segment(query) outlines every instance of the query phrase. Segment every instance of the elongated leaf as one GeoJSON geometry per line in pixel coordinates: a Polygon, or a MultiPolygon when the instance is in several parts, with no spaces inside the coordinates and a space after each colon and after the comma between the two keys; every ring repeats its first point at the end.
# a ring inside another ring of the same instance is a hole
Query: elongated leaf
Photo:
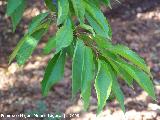
{"type": "Polygon", "coordinates": [[[9,65],[12,62],[15,57],[16,57],[17,61],[19,64],[20,65],[24,64],[26,61],[28,59],[35,48],[38,42],[41,38],[46,32],[48,28],[46,27],[49,26],[49,23],[44,23],[44,26],[43,23],[41,28],[41,24],[39,27],[42,29],[37,29],[35,32],[30,35],[31,34],[26,34],[20,41],[17,45],[13,52],[9,58],[9,65]],[[28,49],[29,48],[31,49],[28,49]]]}
{"type": "Polygon", "coordinates": [[[44,48],[43,52],[46,54],[48,54],[53,50],[51,49],[56,48],[56,42],[55,35],[50,38],[49,39],[45,47],[44,48]]]}
{"type": "Polygon", "coordinates": [[[94,77],[94,67],[93,54],[91,48],[87,47],[84,48],[83,63],[82,77],[81,84],[81,96],[83,100],[85,110],[89,109],[88,108],[91,94],[91,84],[94,77]]]}
{"type": "Polygon", "coordinates": [[[84,58],[83,59],[84,55],[84,45],[83,41],[82,41],[78,39],[76,45],[73,58],[72,67],[72,97],[75,96],[78,91],[81,87],[82,73],[83,60],[84,58]]]}
{"type": "Polygon", "coordinates": [[[111,51],[101,50],[102,55],[106,58],[107,58],[107,59],[110,63],[114,69],[118,74],[119,75],[123,78],[128,85],[132,87],[133,82],[133,78],[130,76],[131,75],[127,73],[120,65],[115,62],[116,61],[120,61],[121,62],[122,61],[121,58],[120,58],[116,55],[110,52],[111,51]]]}
{"type": "Polygon", "coordinates": [[[128,64],[127,63],[123,63],[117,62],[123,69],[131,75],[142,88],[155,100],[156,99],[155,95],[154,86],[148,75],[144,72],[136,67],[128,64]]]}
{"type": "Polygon", "coordinates": [[[47,95],[52,86],[56,83],[61,80],[64,74],[65,57],[66,56],[65,52],[60,52],[54,55],[54,56],[49,62],[45,71],[44,77],[41,83],[42,90],[42,94],[45,96],[47,95]]]}
{"type": "Polygon", "coordinates": [[[116,76],[113,70],[111,68],[110,70],[112,75],[113,81],[112,85],[113,83],[112,87],[112,91],[114,94],[121,107],[121,108],[123,111],[124,113],[125,111],[124,100],[124,96],[122,90],[121,90],[118,82],[116,77],[114,76],[116,76]]]}
{"type": "Polygon", "coordinates": [[[10,15],[13,14],[18,7],[22,4],[24,0],[8,0],[7,3],[7,12],[6,12],[8,16],[12,16],[10,15]]]}
{"type": "Polygon", "coordinates": [[[91,85],[94,75],[94,69],[93,54],[91,49],[85,46],[82,40],[78,39],[77,38],[77,42],[76,47],[74,52],[72,68],[72,95],[75,96],[75,95],[79,90],[81,87],[81,96],[83,100],[85,110],[87,110],[88,106],[89,106],[89,102],[91,93],[91,85]]]}
{"type": "Polygon", "coordinates": [[[87,20],[89,23],[93,28],[97,34],[101,36],[106,37],[106,34],[103,30],[93,18],[87,13],[85,15],[87,20]]]}
{"type": "Polygon", "coordinates": [[[69,4],[68,0],[58,0],[58,14],[57,25],[59,25],[65,22],[68,17],[69,8],[69,4]]]}
{"type": "Polygon", "coordinates": [[[21,0],[20,5],[19,3],[19,7],[18,5],[15,10],[14,9],[14,13],[13,11],[11,15],[10,14],[13,26],[13,31],[15,31],[16,27],[20,21],[23,15],[23,13],[25,9],[26,5],[26,1],[25,0],[21,0]]]}
{"type": "Polygon", "coordinates": [[[36,27],[33,29],[32,33],[27,33],[30,35],[34,34],[35,32],[41,30],[41,29],[45,29],[48,30],[48,29],[51,24],[51,20],[48,20],[40,24],[36,27]]]}
{"type": "Polygon", "coordinates": [[[115,54],[107,50],[111,48],[112,49],[114,47],[110,41],[105,39],[106,38],[104,38],[100,36],[97,35],[94,37],[93,38],[96,43],[98,47],[97,49],[101,52],[102,56],[103,56],[108,59],[108,60],[112,66],[122,78],[126,81],[129,86],[131,86],[133,82],[133,79],[121,66],[114,62],[114,60],[119,60],[118,56],[115,54]]]}
{"type": "Polygon", "coordinates": [[[47,11],[46,13],[42,13],[32,19],[32,21],[28,28],[28,33],[33,33],[34,29],[37,28],[38,25],[40,25],[41,21],[46,18],[49,13],[47,11]]]}
{"type": "Polygon", "coordinates": [[[67,47],[72,43],[73,39],[73,32],[71,24],[71,21],[68,19],[65,25],[61,27],[58,31],[56,35],[56,39],[55,37],[56,41],[56,52],[58,52],[62,50],[63,48],[67,47]]]}
{"type": "Polygon", "coordinates": [[[29,36],[27,35],[23,37],[17,45],[12,53],[9,58],[9,64],[13,61],[17,54],[17,53],[26,40],[29,39],[29,36]]]}
{"type": "Polygon", "coordinates": [[[103,31],[104,35],[102,36],[105,37],[109,39],[111,39],[111,32],[109,27],[110,27],[107,21],[102,12],[98,7],[91,3],[85,2],[85,7],[88,14],[86,14],[87,16],[88,21],[92,26],[98,34],[102,35],[99,30],[103,31]]]}
{"type": "Polygon", "coordinates": [[[83,2],[83,0],[71,0],[74,8],[75,13],[78,18],[80,22],[81,23],[85,22],[84,21],[85,10],[83,2]]]}
{"type": "Polygon", "coordinates": [[[132,87],[133,82],[133,78],[130,76],[131,75],[127,73],[120,65],[113,61],[109,60],[109,61],[112,66],[117,72],[121,77],[122,78],[123,78],[128,85],[132,87]]]}
{"type": "Polygon", "coordinates": [[[98,71],[95,82],[95,87],[97,95],[98,102],[98,106],[97,113],[99,114],[102,110],[106,103],[106,101],[109,97],[111,91],[112,83],[113,79],[112,81],[112,76],[110,72],[110,66],[106,62],[102,60],[98,60],[98,71]]]}
{"type": "Polygon", "coordinates": [[[18,51],[16,50],[17,51],[16,58],[17,62],[19,65],[23,65],[27,60],[30,56],[36,47],[39,41],[43,35],[45,33],[46,29],[42,29],[38,31],[33,34],[31,35],[33,36],[29,36],[25,37],[25,39],[19,48],[18,51]]]}
{"type": "Polygon", "coordinates": [[[126,59],[127,59],[142,69],[150,75],[151,75],[149,68],[146,66],[145,62],[141,57],[140,59],[139,55],[132,51],[128,48],[126,46],[118,45],[116,46],[114,46],[112,50],[112,52],[113,52],[120,55],[126,59]]]}

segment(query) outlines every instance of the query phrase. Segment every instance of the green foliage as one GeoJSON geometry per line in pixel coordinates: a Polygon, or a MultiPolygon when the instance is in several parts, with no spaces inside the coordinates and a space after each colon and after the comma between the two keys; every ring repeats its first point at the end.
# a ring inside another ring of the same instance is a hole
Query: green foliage
{"type": "Polygon", "coordinates": [[[60,80],[61,80],[64,73],[64,67],[66,54],[65,51],[62,51],[54,55],[54,57],[50,60],[46,69],[47,72],[45,73],[44,78],[42,82],[42,92],[44,96],[47,95],[48,92],[51,87],[60,80]]]}
{"type": "MultiPolygon", "coordinates": [[[[52,24],[57,24],[58,30],[56,34],[51,36],[48,41],[44,49],[44,53],[48,54],[52,52],[52,49],[57,49],[52,59],[48,63],[47,67],[45,71],[44,77],[41,83],[42,91],[43,95],[46,96],[53,85],[54,85],[63,78],[65,62],[66,55],[67,56],[73,57],[72,62],[72,97],[74,98],[76,94],[80,91],[81,95],[84,105],[85,111],[89,107],[89,103],[91,94],[91,90],[93,83],[97,96],[98,104],[97,113],[101,112],[106,104],[106,100],[109,99],[110,93],[112,92],[116,98],[120,105],[123,111],[125,112],[124,101],[124,96],[122,91],[118,83],[117,77],[121,77],[131,88],[134,80],[155,100],[156,99],[153,84],[151,80],[152,76],[148,67],[143,59],[137,54],[131,50],[127,47],[122,45],[112,45],[112,31],[110,26],[108,22],[100,8],[101,3],[111,7],[110,0],[44,0],[45,4],[48,9],[48,12],[39,14],[38,16],[34,17],[30,25],[29,26],[28,31],[20,41],[15,49],[11,55],[9,62],[12,62],[15,57],[19,65],[24,64],[31,55],[41,38],[47,31],[52,24]],[[57,23],[54,23],[53,15],[55,14],[57,19],[57,23]]],[[[26,5],[26,0],[8,0],[7,9],[7,15],[10,16],[12,21],[14,30],[21,19],[26,5]]]]}
{"type": "Polygon", "coordinates": [[[7,15],[11,17],[13,26],[13,30],[15,31],[16,27],[20,21],[22,17],[24,11],[26,7],[26,0],[17,0],[15,3],[15,0],[8,0],[7,9],[7,15]]]}
{"type": "Polygon", "coordinates": [[[106,101],[109,97],[111,91],[113,78],[112,77],[111,73],[112,71],[111,66],[110,68],[109,64],[102,60],[98,60],[98,70],[95,82],[95,87],[97,95],[98,103],[98,108],[97,113],[101,112],[106,103],[106,101]]]}
{"type": "Polygon", "coordinates": [[[68,18],[69,12],[69,4],[68,0],[58,0],[58,12],[57,25],[63,24],[66,20],[68,18]]]}

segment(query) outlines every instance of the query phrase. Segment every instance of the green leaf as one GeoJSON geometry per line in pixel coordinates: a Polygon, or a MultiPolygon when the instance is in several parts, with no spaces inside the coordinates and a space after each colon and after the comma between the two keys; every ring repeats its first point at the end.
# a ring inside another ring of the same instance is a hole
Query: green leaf
{"type": "Polygon", "coordinates": [[[85,2],[85,6],[86,10],[87,14],[86,12],[86,17],[88,21],[94,29],[95,30],[97,34],[102,35],[103,35],[103,37],[110,39],[111,39],[111,33],[110,29],[111,30],[108,22],[104,16],[101,10],[94,5],[94,4],[89,2],[85,2]]]}
{"type": "MultiPolygon", "coordinates": [[[[11,12],[12,14],[10,15],[11,17],[12,22],[13,26],[13,31],[15,31],[16,27],[20,21],[23,15],[23,13],[25,9],[26,5],[26,1],[25,0],[21,0],[21,4],[20,2],[19,6],[17,6],[15,10],[13,11],[15,12],[11,12]]],[[[9,12],[9,13],[10,13],[10,12],[9,12]]]]}
{"type": "Polygon", "coordinates": [[[103,0],[103,1],[108,7],[112,8],[110,0],[103,0]]]}
{"type": "Polygon", "coordinates": [[[65,61],[66,53],[64,52],[60,52],[54,55],[54,56],[49,62],[45,71],[44,77],[41,83],[42,92],[43,96],[46,96],[51,88],[54,84],[61,80],[64,74],[64,69],[65,61]]]}
{"type": "Polygon", "coordinates": [[[73,30],[71,25],[71,21],[68,19],[65,25],[60,28],[56,34],[56,39],[55,37],[56,41],[56,52],[58,52],[62,50],[62,49],[67,47],[72,43],[73,39],[73,30]]]}
{"type": "Polygon", "coordinates": [[[82,72],[82,68],[84,56],[83,53],[84,55],[84,44],[82,40],[77,39],[76,47],[75,48],[73,57],[72,68],[72,97],[76,95],[76,94],[79,90],[81,86],[81,81],[82,77],[81,79],[82,75],[81,76],[82,72]]]}
{"type": "Polygon", "coordinates": [[[99,8],[100,6],[100,1],[98,0],[90,0],[88,1],[94,4],[99,8]]]}
{"type": "Polygon", "coordinates": [[[56,6],[54,5],[52,0],[44,0],[46,5],[50,10],[54,12],[55,10],[56,12],[56,6]]]}
{"type": "Polygon", "coordinates": [[[27,39],[29,39],[31,38],[27,35],[23,37],[19,42],[12,53],[9,58],[9,64],[13,61],[17,54],[17,53],[21,47],[27,39]]]}
{"type": "Polygon", "coordinates": [[[93,36],[93,40],[96,42],[96,46],[97,45],[99,50],[103,50],[108,48],[113,47],[111,41],[101,36],[97,35],[94,37],[93,36]]]}
{"type": "Polygon", "coordinates": [[[59,25],[65,22],[68,17],[69,9],[69,4],[68,0],[58,0],[58,12],[57,25],[59,25]]]}
{"type": "Polygon", "coordinates": [[[108,63],[102,60],[98,60],[98,72],[96,77],[95,84],[96,94],[97,92],[98,105],[97,114],[99,114],[102,110],[106,103],[106,101],[109,97],[111,91],[112,83],[113,80],[111,79],[113,79],[111,74],[110,71],[111,69],[108,63]]]}
{"type": "Polygon", "coordinates": [[[78,18],[80,22],[81,23],[85,22],[84,21],[85,10],[83,2],[83,0],[71,0],[72,2],[75,13],[78,18]]]}
{"type": "Polygon", "coordinates": [[[36,28],[41,24],[42,20],[43,20],[47,17],[49,13],[47,12],[43,13],[41,13],[33,18],[31,23],[28,28],[28,33],[33,33],[33,32],[35,29],[36,28]]]}
{"type": "Polygon", "coordinates": [[[124,67],[122,67],[114,61],[120,61],[118,62],[124,61],[116,55],[110,52],[111,51],[101,50],[102,55],[108,60],[114,69],[118,74],[119,76],[120,74],[121,78],[123,78],[127,84],[131,87],[132,87],[133,82],[133,78],[130,76],[131,75],[127,73],[123,68],[124,67]]]}
{"type": "Polygon", "coordinates": [[[66,50],[68,56],[72,58],[73,57],[75,48],[75,44],[76,44],[74,40],[65,50],[66,50]]]}
{"type": "Polygon", "coordinates": [[[12,54],[10,55],[9,60],[9,65],[12,62],[15,57],[16,57],[18,64],[21,65],[25,63],[26,61],[30,56],[37,45],[37,44],[41,38],[46,32],[48,28],[46,27],[50,25],[47,23],[45,23],[41,25],[43,26],[39,28],[42,28],[40,29],[35,30],[32,34],[26,34],[20,41],[17,45],[12,54]],[[29,48],[31,49],[28,49],[29,48]]]}
{"type": "Polygon", "coordinates": [[[127,62],[123,63],[117,62],[127,73],[128,71],[128,74],[130,74],[142,88],[155,100],[156,100],[155,92],[153,83],[152,82],[147,74],[141,70],[136,67],[126,63],[127,62]]]}
{"type": "Polygon", "coordinates": [[[93,57],[93,53],[91,48],[85,46],[84,48],[83,63],[82,75],[81,86],[81,96],[83,100],[85,110],[87,110],[89,106],[89,104],[91,93],[91,87],[92,83],[91,85],[93,78],[94,80],[94,64],[93,57]]]}
{"type": "Polygon", "coordinates": [[[91,32],[94,37],[95,35],[94,29],[89,25],[85,24],[84,24],[80,24],[80,27],[91,32]]]}
{"type": "Polygon", "coordinates": [[[51,24],[51,20],[48,20],[40,24],[35,28],[34,29],[32,32],[33,33],[27,33],[31,35],[32,34],[36,32],[37,31],[42,30],[40,29],[44,29],[48,30],[48,28],[49,28],[51,24]]]}
{"type": "Polygon", "coordinates": [[[124,113],[125,111],[124,100],[124,96],[122,90],[120,88],[118,81],[114,72],[113,69],[110,69],[112,75],[113,81],[112,85],[113,83],[112,87],[112,91],[114,94],[121,107],[121,108],[123,111],[124,113]]]}
{"type": "Polygon", "coordinates": [[[56,42],[55,35],[50,38],[49,39],[43,50],[43,52],[46,54],[48,54],[53,50],[51,49],[56,48],[56,42]]]}
{"type": "Polygon", "coordinates": [[[79,90],[81,87],[81,96],[83,100],[85,110],[87,110],[88,106],[89,106],[89,102],[91,93],[91,83],[94,77],[94,67],[93,54],[91,48],[85,46],[82,40],[78,39],[77,40],[77,41],[75,49],[73,58],[72,71],[72,96],[76,96],[75,95],[79,90]]]}
{"type": "Polygon", "coordinates": [[[34,33],[30,36],[26,35],[28,36],[24,38],[26,39],[23,41],[22,42],[20,45],[22,46],[18,47],[18,52],[17,49],[15,50],[17,51],[16,56],[17,63],[20,65],[23,65],[27,60],[30,56],[36,47],[39,41],[43,35],[46,31],[46,29],[43,29],[39,30],[34,33]]]}
{"type": "Polygon", "coordinates": [[[124,79],[127,84],[128,84],[131,88],[133,83],[133,79],[130,75],[130,74],[127,73],[120,65],[115,62],[111,60],[109,60],[110,63],[116,72],[120,75],[122,79],[124,79]]]}
{"type": "Polygon", "coordinates": [[[98,24],[90,15],[86,13],[85,15],[87,20],[89,23],[93,28],[96,33],[101,36],[106,37],[106,34],[103,30],[98,24]]]}
{"type": "Polygon", "coordinates": [[[112,47],[111,51],[117,54],[118,54],[126,59],[130,61],[139,67],[150,75],[151,75],[149,68],[146,66],[145,62],[141,57],[140,59],[139,55],[132,51],[127,47],[122,45],[117,45],[113,47],[112,47]]]}
{"type": "Polygon", "coordinates": [[[16,0],[16,3],[15,0],[8,0],[7,3],[7,11],[6,12],[8,16],[12,16],[10,15],[13,14],[18,7],[22,4],[24,0],[16,0]]]}

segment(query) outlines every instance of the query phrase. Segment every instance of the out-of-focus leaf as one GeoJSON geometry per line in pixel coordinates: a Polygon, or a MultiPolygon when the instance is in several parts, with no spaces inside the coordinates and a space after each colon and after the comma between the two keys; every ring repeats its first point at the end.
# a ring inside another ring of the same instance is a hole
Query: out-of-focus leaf
{"type": "Polygon", "coordinates": [[[33,33],[34,29],[38,28],[36,27],[40,25],[42,20],[46,18],[49,13],[47,11],[46,13],[42,13],[32,19],[32,21],[29,26],[28,29],[28,33],[33,33]]]}
{"type": "Polygon", "coordinates": [[[112,8],[110,0],[103,0],[103,1],[108,7],[112,8]]]}
{"type": "Polygon", "coordinates": [[[19,65],[23,65],[27,60],[30,56],[36,47],[39,41],[43,35],[46,31],[46,29],[42,29],[40,30],[39,30],[34,33],[30,36],[27,36],[21,45],[18,51],[17,50],[16,58],[17,62],[19,65]]]}

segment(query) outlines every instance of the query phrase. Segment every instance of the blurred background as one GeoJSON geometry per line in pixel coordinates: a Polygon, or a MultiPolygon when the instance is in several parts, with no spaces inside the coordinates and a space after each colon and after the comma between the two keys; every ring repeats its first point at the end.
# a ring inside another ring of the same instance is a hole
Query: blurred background
{"type": "MultiPolygon", "coordinates": [[[[71,100],[71,60],[68,58],[65,69],[65,74],[64,78],[61,82],[54,86],[48,96],[44,98],[41,94],[40,83],[43,77],[45,67],[48,61],[53,55],[44,55],[42,52],[44,46],[49,36],[53,35],[57,28],[53,25],[50,29],[49,33],[42,39],[32,56],[28,61],[22,68],[18,66],[15,61],[8,67],[8,58],[14,48],[27,29],[27,26],[31,20],[31,18],[41,12],[45,11],[45,7],[42,0],[28,0],[28,6],[24,14],[24,16],[15,33],[12,32],[12,25],[10,19],[5,15],[6,5],[6,0],[0,0],[0,114],[21,114],[19,113],[28,114],[35,113],[40,114],[44,113],[57,114],[61,115],[65,113],[68,120],[96,120],[96,95],[93,88],[93,92],[91,100],[91,105],[88,112],[84,112],[82,103],[78,95],[76,100],[71,100]],[[69,116],[73,113],[77,113],[79,116],[74,115],[71,117],[69,116]]],[[[113,42],[127,45],[142,56],[150,67],[153,75],[154,76],[153,81],[155,85],[156,93],[157,97],[157,101],[153,101],[147,94],[134,83],[134,89],[130,88],[121,80],[120,81],[121,87],[125,95],[125,101],[126,111],[125,115],[124,115],[114,97],[110,97],[104,110],[97,118],[99,120],[124,120],[122,119],[131,120],[160,120],[160,0],[120,0],[123,2],[121,4],[113,2],[112,4],[113,8],[109,9],[102,7],[105,15],[109,21],[111,25],[113,32],[113,42]]]]}

